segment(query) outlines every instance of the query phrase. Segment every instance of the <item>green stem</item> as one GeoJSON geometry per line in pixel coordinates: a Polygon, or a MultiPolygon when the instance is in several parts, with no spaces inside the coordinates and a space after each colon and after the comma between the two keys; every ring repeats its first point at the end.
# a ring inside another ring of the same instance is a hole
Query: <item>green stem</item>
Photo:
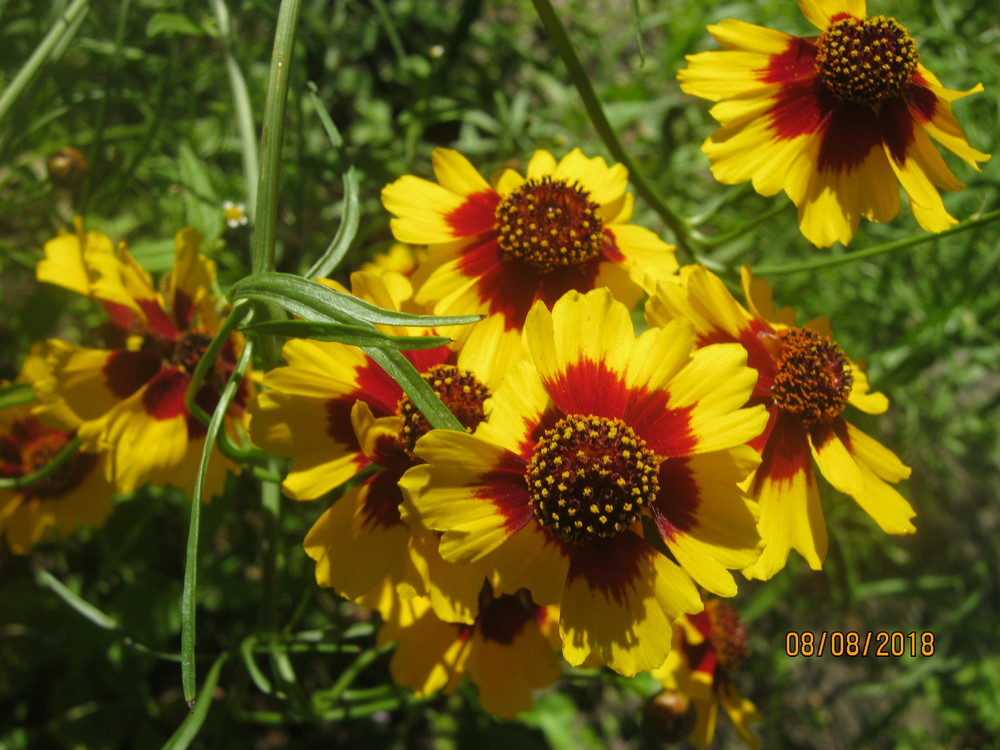
{"type": "Polygon", "coordinates": [[[532,0],[541,21],[564,63],[571,79],[577,89],[589,117],[612,156],[628,169],[630,179],[636,191],[662,219],[675,236],[678,247],[691,255],[692,240],[688,221],[666,204],[653,187],[638,170],[637,166],[625,151],[609,122],[587,74],[558,16],[549,0],[532,0]]]}
{"type": "MultiPolygon", "coordinates": [[[[191,414],[204,424],[210,424],[212,417],[197,403],[196,398],[210,367],[212,367],[222,349],[237,326],[249,323],[253,316],[253,308],[237,302],[222,323],[219,330],[209,344],[193,372],[185,396],[185,404],[191,414]]],[[[257,450],[242,450],[233,443],[225,431],[220,431],[218,445],[221,453],[231,460],[238,463],[257,462],[263,461],[267,454],[257,450]]]]}
{"type": "Polygon", "coordinates": [[[104,151],[103,146],[110,101],[117,100],[118,74],[124,58],[121,54],[127,23],[130,0],[121,0],[117,15],[117,22],[114,45],[107,82],[105,88],[107,95],[102,99],[92,142],[89,149],[91,162],[84,178],[77,210],[80,215],[86,215],[88,205],[94,184],[95,175],[101,172],[104,151]]]}
{"type": "Polygon", "coordinates": [[[797,264],[769,266],[767,265],[757,266],[752,269],[756,275],[781,275],[836,266],[931,242],[935,240],[984,226],[1000,219],[1000,208],[960,223],[949,229],[936,234],[930,233],[915,236],[836,256],[829,256],[797,264]]]}
{"type": "Polygon", "coordinates": [[[88,10],[89,0],[75,0],[53,25],[42,41],[0,96],[0,122],[2,122],[7,113],[28,84],[34,77],[66,35],[71,37],[79,27],[78,21],[88,10]]]}
{"type": "Polygon", "coordinates": [[[745,235],[752,229],[779,214],[785,212],[789,204],[780,201],[779,204],[766,211],[755,216],[745,224],[733,230],[718,235],[706,236],[698,236],[699,244],[705,247],[715,247],[726,244],[745,235]]]}
{"type": "Polygon", "coordinates": [[[0,478],[0,489],[11,489],[15,490],[30,486],[45,479],[52,474],[72,457],[81,445],[79,437],[74,437],[44,466],[29,474],[17,477],[0,478]]]}
{"type": "Polygon", "coordinates": [[[404,65],[406,58],[406,53],[398,33],[392,22],[392,19],[382,0],[371,0],[372,3],[386,32],[390,44],[400,66],[404,65]]]}
{"type": "Polygon", "coordinates": [[[234,44],[230,15],[224,0],[211,0],[224,46],[227,71],[236,112],[237,124],[240,135],[243,167],[247,193],[248,213],[252,221],[255,217],[258,188],[257,179],[260,172],[257,138],[250,97],[245,79],[235,55],[234,44]]]}
{"type": "Polygon", "coordinates": [[[256,206],[256,221],[251,241],[252,271],[256,273],[275,270],[275,249],[284,121],[296,27],[302,0],[282,0],[279,10],[265,103],[264,116],[261,138],[261,165],[256,206]]]}

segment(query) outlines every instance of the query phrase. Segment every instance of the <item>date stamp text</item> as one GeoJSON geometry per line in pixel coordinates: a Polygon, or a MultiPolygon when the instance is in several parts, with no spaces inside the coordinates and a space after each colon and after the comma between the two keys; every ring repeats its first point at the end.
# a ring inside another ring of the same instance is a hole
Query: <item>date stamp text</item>
{"type": "Polygon", "coordinates": [[[837,631],[820,631],[816,633],[808,631],[788,631],[785,640],[785,651],[787,657],[821,657],[827,655],[837,657],[852,656],[901,657],[905,656],[918,657],[929,657],[935,654],[935,637],[933,632],[927,631],[922,632],[884,631],[873,632],[837,631]]]}

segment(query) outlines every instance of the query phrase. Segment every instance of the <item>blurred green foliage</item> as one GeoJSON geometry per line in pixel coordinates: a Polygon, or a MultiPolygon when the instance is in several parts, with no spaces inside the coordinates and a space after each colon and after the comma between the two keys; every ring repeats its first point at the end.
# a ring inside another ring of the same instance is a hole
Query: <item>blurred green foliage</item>
{"type": "MultiPolygon", "coordinates": [[[[918,512],[916,536],[887,538],[849,499],[823,487],[832,550],[823,573],[810,572],[798,557],[772,581],[741,587],[754,655],[738,686],[764,711],[764,748],[880,748],[969,750],[995,747],[1000,727],[1000,662],[995,653],[1000,604],[997,563],[1000,376],[1000,251],[994,226],[860,262],[773,278],[777,302],[798,307],[803,318],[829,316],[847,353],[867,360],[871,381],[893,404],[886,417],[851,419],[896,451],[914,470],[903,490],[918,512]],[[933,631],[936,652],[929,658],[787,658],[783,649],[790,631],[933,631]]],[[[29,84],[0,127],[0,378],[14,378],[30,343],[53,335],[85,342],[101,319],[85,301],[33,281],[43,243],[81,212],[89,225],[123,241],[155,273],[170,266],[173,233],[188,223],[204,232],[224,289],[248,272],[249,230],[224,227],[221,201],[247,202],[247,181],[217,19],[211,5],[194,0],[93,0],[80,28],[29,84]],[[45,161],[68,145],[85,153],[90,169],[78,185],[48,179],[45,161]]],[[[310,81],[343,135],[361,179],[362,227],[343,267],[344,273],[392,241],[378,191],[402,173],[429,174],[429,151],[443,144],[466,153],[486,173],[527,160],[535,148],[605,154],[528,2],[396,0],[304,1],[294,58],[280,197],[278,271],[303,272],[327,246],[343,213],[342,165],[308,99],[310,81]]],[[[644,684],[570,674],[521,722],[504,724],[479,713],[473,690],[420,703],[390,688],[384,653],[340,696],[329,692],[371,638],[366,615],[315,584],[300,542],[323,503],[288,504],[281,522],[279,621],[294,679],[290,682],[260,633],[263,518],[252,479],[234,478],[225,497],[204,507],[198,638],[202,676],[220,651],[244,654],[225,663],[207,721],[194,748],[421,747],[657,747],[639,728],[644,684]],[[354,717],[346,709],[366,691],[404,703],[398,710],[354,717]]],[[[0,749],[161,747],[186,717],[178,663],[147,652],[177,653],[188,504],[178,494],[147,489],[118,505],[106,528],[20,557],[0,556],[0,749]],[[113,632],[86,620],[43,583],[46,570],[119,625],[113,632]]],[[[704,103],[681,94],[673,77],[687,54],[714,46],[704,27],[729,16],[807,36],[813,33],[792,0],[638,2],[645,59],[640,59],[628,2],[566,0],[557,7],[624,146],[672,206],[690,216],[725,194],[732,199],[704,230],[723,234],[778,205],[786,208],[754,231],[712,251],[716,263],[778,265],[845,249],[815,250],[799,236],[790,202],[716,184],[698,147],[714,126],[704,103]]],[[[987,90],[955,105],[973,147],[995,153],[1000,137],[1000,27],[992,5],[968,0],[873,2],[868,10],[898,17],[916,38],[924,62],[948,87],[965,90],[982,81],[987,90]]],[[[230,0],[234,50],[260,124],[277,4],[261,0],[230,0]]],[[[0,2],[0,88],[7,85],[69,3],[0,2]]],[[[999,172],[994,160],[980,173],[955,165],[968,190],[944,197],[949,210],[960,219],[996,204],[999,172]]],[[[906,208],[890,225],[862,224],[852,250],[920,232],[906,208]]],[[[740,747],[723,718],[716,746],[740,747]]],[[[639,204],[636,220],[662,232],[650,209],[639,204]]]]}

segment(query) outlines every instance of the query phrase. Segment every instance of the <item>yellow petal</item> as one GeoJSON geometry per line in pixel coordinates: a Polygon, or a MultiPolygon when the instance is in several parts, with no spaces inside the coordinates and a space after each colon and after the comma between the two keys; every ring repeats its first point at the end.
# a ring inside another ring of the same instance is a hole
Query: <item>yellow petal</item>
{"type": "Polygon", "coordinates": [[[490,186],[469,161],[457,151],[443,148],[436,148],[432,154],[432,165],[438,181],[444,188],[460,196],[466,196],[473,193],[482,192],[490,190],[490,186]]]}

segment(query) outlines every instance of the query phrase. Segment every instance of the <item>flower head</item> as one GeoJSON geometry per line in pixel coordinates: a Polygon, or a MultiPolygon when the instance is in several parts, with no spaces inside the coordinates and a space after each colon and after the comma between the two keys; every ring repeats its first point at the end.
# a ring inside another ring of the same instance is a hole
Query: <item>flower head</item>
{"type": "Polygon", "coordinates": [[[386,622],[379,634],[379,643],[398,642],[389,666],[395,683],[408,687],[421,697],[436,691],[452,692],[466,675],[477,686],[482,708],[507,720],[532,707],[532,691],[553,684],[561,672],[554,644],[558,642],[558,609],[552,606],[540,607],[523,591],[510,595],[494,596],[490,584],[484,584],[477,616],[471,624],[446,622],[438,617],[427,599],[419,597],[398,601],[392,611],[383,612],[386,622]]]}
{"type": "Polygon", "coordinates": [[[755,706],[736,689],[732,678],[744,664],[749,654],[745,630],[735,609],[718,599],[709,599],[701,613],[682,616],[676,624],[673,648],[664,665],[651,673],[660,681],[668,695],[680,695],[689,699],[694,712],[694,723],[688,729],[692,741],[696,747],[708,747],[713,740],[720,702],[745,744],[752,748],[759,748],[759,742],[748,727],[748,723],[762,721],[762,716],[755,706]]]}
{"type": "MultiPolygon", "coordinates": [[[[633,196],[627,192],[627,170],[621,165],[608,166],[603,157],[588,158],[577,148],[558,161],[547,151],[535,151],[524,176],[511,169],[505,170],[489,184],[462,155],[440,147],[431,155],[437,183],[406,175],[382,190],[383,203],[395,217],[390,225],[398,241],[430,245],[430,255],[416,275],[418,303],[432,305],[438,314],[462,314],[478,312],[501,316],[504,331],[516,336],[534,302],[540,300],[549,308],[568,290],[584,291],[608,286],[617,297],[631,307],[656,281],[677,271],[672,248],[648,230],[628,223],[633,207],[633,196]]],[[[458,334],[481,336],[479,325],[458,334]]]]}
{"type": "Polygon", "coordinates": [[[839,490],[851,495],[885,532],[897,534],[912,533],[914,512],[908,502],[889,485],[909,476],[910,471],[894,454],[849,423],[842,414],[849,405],[875,415],[888,409],[888,400],[880,393],[872,393],[860,363],[849,359],[833,338],[828,321],[822,317],[797,327],[795,311],[790,308],[775,311],[769,286],[743,268],[743,288],[749,310],[735,300],[720,279],[702,267],[682,268],[682,284],[663,283],[648,302],[646,317],[651,326],[661,325],[680,317],[693,320],[699,345],[739,341],[747,350],[749,364],[759,373],[750,404],[765,404],[770,416],[766,430],[750,443],[763,457],[749,490],[760,505],[760,531],[766,547],[758,562],[745,572],[751,577],[768,579],[784,566],[790,549],[796,548],[814,569],[820,569],[827,549],[827,535],[813,468],[814,459],[824,477],[839,490]]]}
{"type": "Polygon", "coordinates": [[[570,291],[551,312],[539,301],[527,319],[524,336],[533,361],[519,364],[495,391],[490,416],[472,435],[434,429],[417,443],[415,453],[429,463],[410,469],[400,482],[406,498],[402,514],[410,524],[443,531],[441,553],[447,561],[472,562],[493,554],[499,593],[528,589],[538,604],[559,604],[563,654],[572,665],[582,664],[590,655],[626,675],[661,665],[668,651],[671,619],[702,607],[693,580],[721,595],[735,595],[737,587],[728,569],[749,566],[759,554],[754,512],[737,485],[756,466],[756,456],[743,443],[758,434],[767,420],[763,409],[741,410],[756,378],[739,346],[720,346],[695,352],[689,324],[682,322],[635,337],[627,309],[602,288],[583,295],[570,291]],[[655,546],[645,539],[645,520],[659,533],[655,546]],[[677,563],[656,548],[664,544],[677,563]]]}
{"type": "Polygon", "coordinates": [[[711,111],[721,126],[703,145],[717,179],[729,185],[751,180],[758,193],[769,196],[784,190],[798,208],[800,231],[818,247],[850,242],[862,217],[878,222],[890,221],[900,210],[898,183],[902,184],[919,225],[929,232],[941,232],[957,222],[946,210],[937,189],[960,190],[965,186],[954,177],[931,141],[931,137],[973,167],[990,157],[971,148],[950,107],[953,101],[983,89],[980,84],[966,92],[948,90],[920,61],[914,40],[897,20],[883,16],[867,17],[865,0],[798,0],[807,19],[821,30],[819,36],[802,38],[730,19],[708,28],[725,50],[689,55],[689,67],[678,74],[682,90],[718,103],[711,111]]]}
{"type": "MultiPolygon", "coordinates": [[[[102,525],[111,511],[113,487],[104,479],[102,468],[103,456],[76,452],[44,478],[33,484],[17,489],[0,489],[0,531],[10,549],[17,554],[25,554],[36,544],[56,535],[66,537],[79,526],[96,527],[102,525]]],[[[72,441],[73,431],[44,426],[32,413],[30,403],[0,409],[0,478],[24,477],[44,468],[72,441]]],[[[20,379],[30,382],[45,375],[46,368],[43,357],[33,352],[26,360],[20,379]]]]}
{"type": "MultiPolygon", "coordinates": [[[[105,236],[93,233],[84,236],[62,235],[46,245],[46,258],[39,263],[38,277],[97,299],[111,318],[105,332],[107,348],[86,348],[58,340],[47,342],[50,375],[35,385],[41,404],[35,412],[59,425],[77,430],[85,452],[107,451],[106,475],[121,492],[131,492],[147,480],[193,490],[206,428],[188,409],[184,399],[195,368],[219,327],[212,285],[215,275],[214,264],[199,254],[200,236],[192,229],[181,230],[175,237],[175,268],[161,282],[162,293],[123,245],[114,251],[105,236]]],[[[224,384],[233,370],[243,339],[235,333],[225,344],[194,400],[209,413],[217,404],[224,384]]],[[[232,434],[252,391],[245,379],[226,417],[226,430],[232,434]]],[[[206,497],[221,493],[227,463],[217,455],[210,465],[206,497]]]]}
{"type": "Polygon", "coordinates": [[[228,227],[232,229],[247,225],[249,220],[244,203],[235,203],[230,200],[223,201],[223,217],[228,227]]]}

